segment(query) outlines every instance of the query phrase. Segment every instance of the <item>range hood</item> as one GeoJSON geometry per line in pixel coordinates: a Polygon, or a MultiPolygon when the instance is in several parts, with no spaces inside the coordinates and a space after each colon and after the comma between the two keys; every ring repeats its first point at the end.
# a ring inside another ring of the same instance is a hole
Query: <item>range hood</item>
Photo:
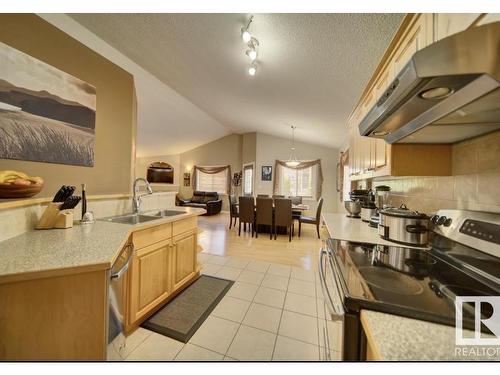
{"type": "Polygon", "coordinates": [[[500,129],[500,21],[482,26],[472,28],[441,40],[415,53],[411,59],[359,124],[360,135],[385,139],[389,143],[453,143],[500,129]]]}

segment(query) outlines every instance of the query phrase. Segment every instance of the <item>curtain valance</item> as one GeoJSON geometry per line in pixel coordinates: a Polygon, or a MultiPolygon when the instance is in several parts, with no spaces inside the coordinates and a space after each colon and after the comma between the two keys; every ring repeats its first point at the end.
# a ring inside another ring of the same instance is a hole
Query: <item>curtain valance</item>
{"type": "Polygon", "coordinates": [[[285,161],[280,160],[276,160],[275,165],[275,170],[273,188],[274,194],[279,194],[279,183],[281,175],[281,168],[288,168],[292,169],[297,170],[305,169],[311,167],[317,167],[316,182],[316,186],[313,187],[316,195],[316,199],[321,198],[322,192],[323,176],[321,164],[321,159],[318,159],[310,161],[302,161],[296,166],[288,166],[285,161]]]}

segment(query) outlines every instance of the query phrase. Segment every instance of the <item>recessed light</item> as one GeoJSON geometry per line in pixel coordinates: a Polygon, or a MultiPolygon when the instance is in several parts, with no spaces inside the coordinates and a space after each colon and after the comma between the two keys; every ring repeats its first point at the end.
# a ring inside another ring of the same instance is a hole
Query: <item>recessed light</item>
{"type": "Polygon", "coordinates": [[[242,32],[241,36],[243,41],[246,43],[250,42],[250,41],[252,37],[250,33],[244,28],[242,28],[242,32]]]}
{"type": "Polygon", "coordinates": [[[246,55],[250,58],[251,61],[254,61],[257,57],[257,51],[254,49],[250,49],[246,51],[246,55]]]}
{"type": "Polygon", "coordinates": [[[257,66],[255,65],[251,65],[248,70],[248,74],[251,76],[255,76],[255,75],[257,71],[257,66]]]}

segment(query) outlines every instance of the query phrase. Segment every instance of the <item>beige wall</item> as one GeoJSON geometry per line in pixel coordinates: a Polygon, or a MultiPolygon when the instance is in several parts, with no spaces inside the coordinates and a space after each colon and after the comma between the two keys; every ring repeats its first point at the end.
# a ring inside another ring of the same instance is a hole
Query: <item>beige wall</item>
{"type": "MultiPolygon", "coordinates": [[[[232,173],[240,171],[242,166],[242,136],[238,134],[232,134],[191,150],[180,155],[180,169],[181,173],[188,172],[192,173],[192,169],[194,165],[205,166],[216,166],[230,164],[232,173]]],[[[193,187],[184,187],[181,180],[180,193],[185,197],[190,197],[193,191],[193,187]]],[[[223,209],[227,210],[227,198],[223,196],[223,209]]]]}
{"type": "Polygon", "coordinates": [[[173,184],[151,184],[154,191],[179,191],[179,182],[183,183],[182,182],[183,172],[180,167],[180,155],[162,155],[160,156],[155,156],[149,157],[137,158],[135,164],[135,174],[136,178],[140,177],[145,178],[147,177],[147,169],[149,165],[155,162],[165,162],[171,165],[174,169],[174,180],[173,184]]]}
{"type": "MultiPolygon", "coordinates": [[[[373,181],[374,186],[383,184],[391,186],[391,204],[396,205],[404,203],[411,209],[415,209],[427,213],[432,213],[439,209],[464,209],[500,213],[500,131],[491,134],[459,143],[453,146],[453,176],[445,177],[415,177],[393,178],[380,178],[373,181]]],[[[364,183],[370,186],[370,180],[364,183]]]]}
{"type": "MultiPolygon", "coordinates": [[[[337,160],[338,150],[336,149],[300,142],[296,142],[296,154],[299,159],[308,160],[321,159],[324,179],[322,193],[324,200],[323,212],[336,212],[337,208],[336,175],[335,171],[337,160]]],[[[291,141],[288,139],[280,138],[265,134],[259,133],[257,135],[256,160],[256,172],[255,170],[256,181],[255,186],[256,194],[267,194],[271,195],[273,192],[273,182],[261,181],[261,167],[265,165],[269,165],[273,167],[273,179],[274,177],[274,166],[277,159],[282,160],[287,159],[290,154],[291,141]]],[[[315,206],[312,201],[307,203],[311,206],[311,211],[315,211],[315,206]]]]}
{"type": "Polygon", "coordinates": [[[133,176],[133,161],[135,149],[135,132],[134,83],[131,75],[35,15],[29,14],[0,14],[0,41],[87,82],[96,87],[97,95],[95,154],[95,167],[83,167],[55,164],[0,159],[0,170],[9,169],[22,171],[31,175],[44,177],[45,187],[38,197],[52,196],[57,188],[63,184],[78,185],[86,182],[88,194],[126,193],[130,191],[131,180],[133,176]]]}
{"type": "Polygon", "coordinates": [[[247,133],[242,135],[242,164],[248,164],[256,161],[256,149],[257,137],[257,133],[247,133]]]}

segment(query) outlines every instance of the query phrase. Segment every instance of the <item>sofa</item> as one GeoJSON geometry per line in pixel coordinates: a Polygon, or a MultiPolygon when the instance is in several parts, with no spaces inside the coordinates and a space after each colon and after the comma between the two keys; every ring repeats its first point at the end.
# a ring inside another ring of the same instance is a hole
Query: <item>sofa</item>
{"type": "Polygon", "coordinates": [[[217,192],[194,191],[193,196],[188,199],[182,199],[177,193],[176,198],[176,205],[179,206],[202,208],[207,211],[205,216],[215,215],[220,213],[222,208],[222,200],[219,196],[217,192]]]}

